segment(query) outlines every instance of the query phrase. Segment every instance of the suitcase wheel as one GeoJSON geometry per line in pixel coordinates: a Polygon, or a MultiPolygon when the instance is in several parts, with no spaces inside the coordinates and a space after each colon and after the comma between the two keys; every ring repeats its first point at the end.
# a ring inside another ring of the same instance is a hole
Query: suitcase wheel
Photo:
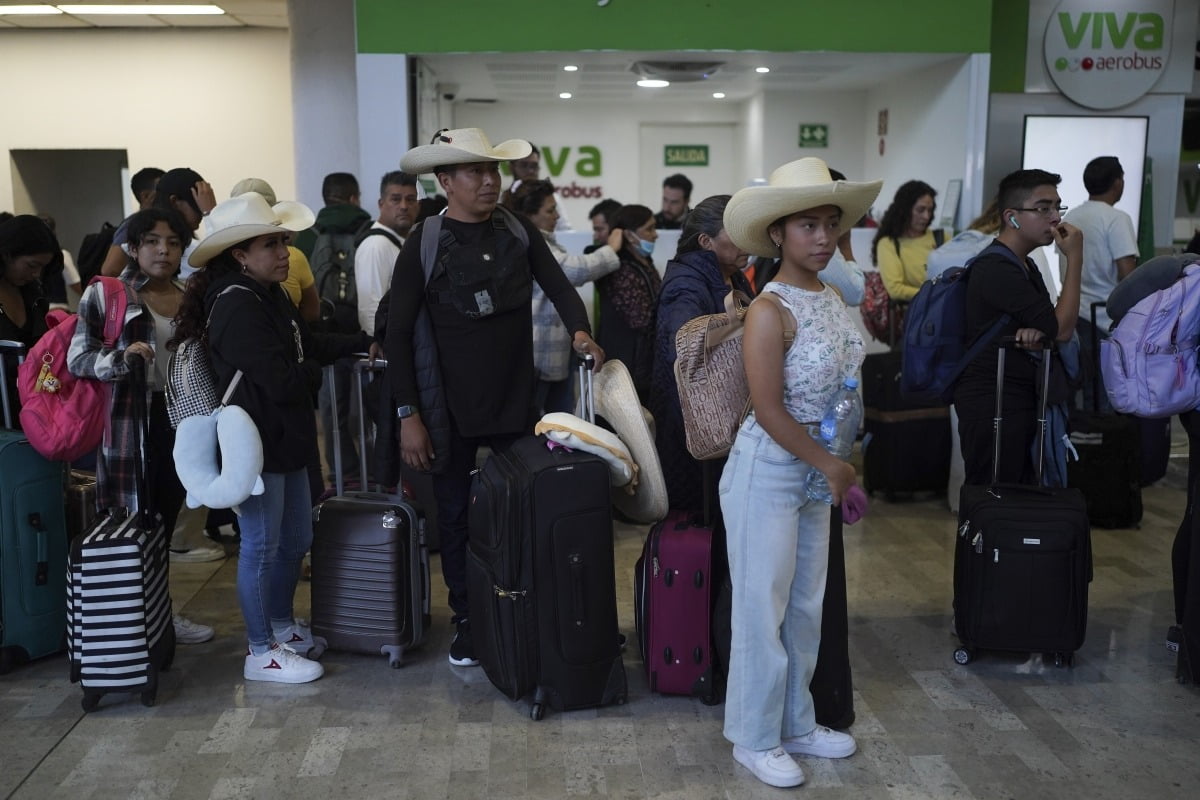
{"type": "Polygon", "coordinates": [[[960,647],[955,650],[953,655],[955,662],[961,665],[967,665],[974,659],[974,653],[972,650],[965,647],[960,647]]]}
{"type": "Polygon", "coordinates": [[[539,702],[534,702],[531,707],[530,712],[530,718],[535,721],[541,721],[545,715],[545,707],[543,703],[539,702]]]}
{"type": "Polygon", "coordinates": [[[156,690],[144,690],[140,695],[140,700],[143,706],[148,707],[153,707],[156,702],[156,690]]]}
{"type": "Polygon", "coordinates": [[[403,647],[386,645],[380,648],[380,652],[388,658],[388,666],[394,669],[398,669],[403,666],[403,647]]]}
{"type": "Polygon", "coordinates": [[[1053,652],[1055,653],[1046,653],[1043,657],[1044,661],[1048,661],[1053,660],[1055,668],[1069,667],[1073,666],[1073,653],[1053,652]]]}
{"type": "Polygon", "coordinates": [[[81,706],[84,713],[93,711],[98,705],[101,695],[85,693],[81,700],[81,706]]]}

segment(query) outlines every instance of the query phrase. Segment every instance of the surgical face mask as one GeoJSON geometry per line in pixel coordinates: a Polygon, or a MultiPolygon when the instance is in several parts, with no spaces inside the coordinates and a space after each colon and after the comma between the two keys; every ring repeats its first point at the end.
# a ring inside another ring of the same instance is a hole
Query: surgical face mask
{"type": "Polygon", "coordinates": [[[641,252],[648,257],[652,255],[655,245],[654,241],[642,239],[639,238],[638,242],[641,252]]]}

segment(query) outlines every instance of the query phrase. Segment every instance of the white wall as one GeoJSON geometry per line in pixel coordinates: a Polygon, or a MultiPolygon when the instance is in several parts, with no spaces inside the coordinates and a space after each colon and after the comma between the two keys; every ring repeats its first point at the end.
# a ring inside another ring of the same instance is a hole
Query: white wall
{"type": "MultiPolygon", "coordinates": [[[[883,179],[884,185],[871,215],[880,220],[900,184],[912,179],[922,180],[938,191],[938,217],[942,214],[941,203],[949,179],[964,179],[968,168],[968,129],[966,118],[972,86],[969,58],[956,55],[938,66],[900,76],[880,84],[867,93],[863,123],[864,143],[862,173],[864,179],[883,179]],[[888,109],[887,135],[878,135],[878,111],[888,109]],[[885,153],[879,154],[880,138],[885,139],[885,153]]],[[[968,221],[979,209],[967,209],[965,216],[968,221]]]]}
{"type": "MultiPolygon", "coordinates": [[[[217,29],[95,30],[82,31],[28,30],[0,34],[0,98],[0,107],[7,110],[0,128],[0,208],[11,207],[14,197],[10,149],[124,149],[132,172],[145,166],[191,166],[213,184],[219,199],[225,197],[235,182],[250,175],[268,179],[281,199],[295,196],[292,125],[292,103],[287,31],[271,29],[217,29]]],[[[79,184],[77,191],[87,193],[88,186],[79,184]]]]}
{"type": "Polygon", "coordinates": [[[863,168],[865,91],[846,91],[842,92],[765,92],[763,134],[761,139],[763,178],[768,177],[776,167],[803,157],[815,156],[844,173],[852,181],[864,180],[863,168]],[[820,148],[800,147],[798,143],[800,123],[828,124],[829,128],[829,146],[820,148]]]}

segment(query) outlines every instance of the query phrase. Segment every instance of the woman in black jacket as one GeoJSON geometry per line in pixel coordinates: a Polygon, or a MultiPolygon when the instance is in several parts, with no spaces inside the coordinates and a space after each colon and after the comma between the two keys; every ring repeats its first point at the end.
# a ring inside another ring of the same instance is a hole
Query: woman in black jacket
{"type": "Polygon", "coordinates": [[[242,502],[237,590],[250,644],[243,669],[245,679],[301,684],[321,677],[323,668],[307,654],[318,655],[323,643],[293,619],[293,600],[303,557],[312,542],[311,500],[306,466],[317,435],[312,396],[321,379],[321,364],[369,347],[367,334],[313,337],[280,285],[287,275],[289,233],[311,227],[314,217],[310,209],[292,201],[271,206],[258,193],[250,192],[219,203],[208,216],[209,234],[188,259],[194,267],[204,268],[190,279],[177,322],[176,342],[204,333],[220,393],[224,393],[238,371],[243,373],[230,401],[246,410],[257,426],[263,448],[265,493],[242,502]]]}

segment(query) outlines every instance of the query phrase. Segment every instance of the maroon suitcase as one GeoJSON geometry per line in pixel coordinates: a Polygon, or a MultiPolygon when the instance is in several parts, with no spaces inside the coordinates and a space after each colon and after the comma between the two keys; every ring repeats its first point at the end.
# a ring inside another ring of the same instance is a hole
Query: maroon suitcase
{"type": "Polygon", "coordinates": [[[695,695],[711,704],[717,701],[712,662],[711,610],[712,530],[699,525],[694,516],[686,512],[672,511],[666,519],[652,526],[635,569],[635,615],[638,636],[651,691],[667,694],[695,695]]]}

